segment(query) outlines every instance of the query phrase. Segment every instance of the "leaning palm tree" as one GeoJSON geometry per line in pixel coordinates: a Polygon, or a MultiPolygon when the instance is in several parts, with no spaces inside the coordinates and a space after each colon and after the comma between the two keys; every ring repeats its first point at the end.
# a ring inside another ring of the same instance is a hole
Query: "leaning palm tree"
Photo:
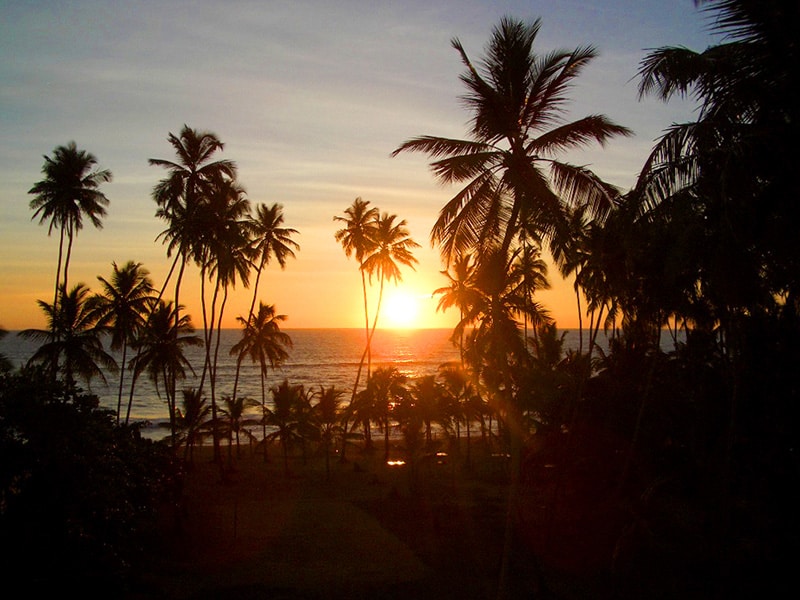
{"type": "Polygon", "coordinates": [[[289,335],[280,330],[279,323],[286,319],[285,315],[276,314],[274,305],[266,305],[260,301],[258,311],[251,315],[249,319],[239,316],[237,320],[243,327],[241,340],[231,347],[230,354],[237,357],[237,367],[234,385],[233,402],[237,399],[238,376],[240,372],[240,366],[245,357],[249,356],[252,362],[258,364],[260,368],[261,398],[264,460],[267,461],[266,417],[267,413],[266,394],[266,378],[269,368],[275,368],[284,362],[289,356],[287,349],[292,347],[292,341],[289,335]]]}
{"type": "Polygon", "coordinates": [[[54,376],[59,372],[68,385],[75,385],[75,377],[80,377],[89,385],[92,379],[98,377],[105,382],[104,369],[113,372],[118,368],[114,358],[104,349],[102,341],[103,328],[98,326],[91,290],[82,284],[77,284],[68,293],[62,285],[59,291],[58,302],[52,305],[41,300],[37,302],[44,312],[50,326],[48,330],[27,329],[20,332],[21,337],[44,342],[30,358],[28,364],[43,364],[54,376]]]}
{"type": "Polygon", "coordinates": [[[370,334],[366,273],[364,266],[365,259],[373,252],[376,245],[374,237],[376,222],[379,216],[379,210],[375,207],[370,207],[370,202],[357,197],[351,205],[345,209],[344,216],[334,216],[334,221],[342,222],[345,226],[335,232],[335,240],[341,243],[347,257],[354,256],[358,263],[361,277],[365,324],[365,353],[360,362],[350,401],[351,406],[356,396],[365,357],[368,362],[368,373],[371,367],[370,363],[369,342],[370,334]]]}
{"type": "Polygon", "coordinates": [[[276,203],[269,207],[264,204],[258,204],[254,214],[248,220],[247,224],[256,266],[256,279],[253,286],[253,294],[248,315],[253,314],[261,276],[264,268],[269,265],[272,259],[276,260],[281,268],[285,268],[288,258],[295,258],[295,250],[299,250],[299,244],[291,238],[299,233],[296,229],[283,227],[284,218],[282,205],[276,203]]]}
{"type": "Polygon", "coordinates": [[[109,200],[99,189],[100,184],[111,181],[112,173],[108,170],[96,170],[97,160],[93,154],[77,148],[73,140],[65,146],[56,146],[52,157],[44,156],[45,162],[41,170],[45,177],[30,189],[29,194],[35,194],[35,198],[30,202],[30,208],[35,211],[32,218],[40,217],[40,225],[49,220],[48,236],[57,227],[60,231],[60,235],[57,270],[55,279],[53,309],[57,310],[57,305],[60,287],[68,288],[68,272],[73,240],[83,225],[83,216],[87,217],[96,228],[102,228],[102,219],[105,215],[109,200]],[[66,257],[64,257],[64,244],[67,240],[66,257]]]}
{"type": "Polygon", "coordinates": [[[580,47],[570,51],[557,51],[539,55],[533,49],[542,22],[525,23],[505,17],[494,29],[483,61],[473,65],[458,38],[451,41],[467,70],[460,76],[468,91],[463,100],[472,111],[471,139],[463,140],[431,136],[413,138],[400,145],[393,154],[409,151],[422,152],[436,160],[430,166],[437,179],[446,184],[463,182],[467,184],[442,208],[431,232],[431,242],[439,244],[446,265],[458,254],[499,246],[507,251],[523,226],[541,239],[555,240],[562,231],[562,210],[565,204],[586,204],[599,214],[610,206],[616,192],[589,170],[554,158],[559,153],[581,148],[591,142],[605,143],[612,137],[632,133],[601,115],[591,115],[572,122],[565,122],[567,93],[575,78],[597,54],[592,47],[580,47]]]}
{"type": "MultiPolygon", "coordinates": [[[[465,314],[478,299],[478,293],[472,286],[472,281],[475,265],[472,255],[466,254],[457,256],[446,270],[440,272],[449,280],[449,285],[438,288],[432,294],[440,296],[436,311],[446,311],[454,306],[459,309],[459,323],[463,320],[465,314]]],[[[462,367],[464,363],[464,333],[463,328],[450,340],[454,343],[458,343],[459,353],[462,367]]]]}
{"type": "MultiPolygon", "coordinates": [[[[215,134],[190,128],[184,125],[178,136],[170,133],[167,139],[176,152],[176,161],[149,158],[148,164],[166,169],[168,175],[153,188],[152,196],[158,207],[156,216],[166,221],[168,226],[159,236],[167,245],[167,255],[175,257],[159,297],[163,294],[176,267],[180,265],[175,280],[174,306],[179,307],[180,287],[187,262],[192,259],[202,263],[203,250],[202,239],[204,230],[201,209],[207,202],[212,186],[222,181],[233,181],[236,176],[236,164],[228,159],[212,160],[217,152],[223,150],[224,145],[215,134]]],[[[180,321],[180,313],[176,310],[175,319],[180,321]]]]}
{"type": "Polygon", "coordinates": [[[102,285],[102,292],[96,296],[95,308],[98,325],[107,327],[111,334],[110,349],[121,352],[120,371],[117,408],[117,422],[120,421],[121,407],[128,348],[143,328],[153,300],[153,286],[147,270],[139,263],[129,261],[120,268],[116,263],[112,261],[112,274],[109,281],[101,276],[96,277],[102,285]]]}
{"type": "Polygon", "coordinates": [[[398,217],[384,212],[380,217],[376,218],[373,235],[375,245],[370,254],[365,259],[362,266],[362,270],[367,272],[370,281],[374,275],[379,279],[379,293],[375,313],[367,342],[368,353],[378,322],[385,284],[389,282],[397,283],[402,281],[401,265],[413,268],[418,261],[413,255],[413,250],[420,246],[411,237],[405,220],[395,221],[398,217]]]}
{"type": "MultiPolygon", "coordinates": [[[[296,257],[294,251],[300,248],[298,244],[291,237],[298,233],[296,229],[288,228],[282,226],[284,218],[281,204],[274,204],[270,207],[260,203],[256,208],[255,215],[249,217],[245,225],[250,238],[250,250],[256,265],[256,277],[253,287],[253,294],[246,322],[253,318],[260,280],[263,270],[273,259],[277,261],[281,268],[285,268],[288,259],[296,257]]],[[[233,398],[236,398],[241,362],[237,361],[234,382],[233,398]]]]}

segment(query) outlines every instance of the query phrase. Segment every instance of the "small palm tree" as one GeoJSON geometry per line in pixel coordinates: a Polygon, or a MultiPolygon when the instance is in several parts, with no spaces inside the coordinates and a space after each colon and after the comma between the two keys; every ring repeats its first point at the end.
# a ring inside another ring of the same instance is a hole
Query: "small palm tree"
{"type": "Polygon", "coordinates": [[[343,433],[343,429],[340,425],[341,420],[340,407],[341,398],[345,391],[338,389],[334,386],[327,387],[321,386],[316,393],[317,402],[314,408],[315,416],[320,432],[320,436],[325,454],[326,472],[326,479],[330,479],[330,451],[333,444],[335,435],[343,433]]]}
{"type": "Polygon", "coordinates": [[[246,356],[249,356],[252,362],[259,365],[260,369],[261,396],[264,460],[267,460],[267,443],[266,428],[267,424],[266,385],[266,378],[269,368],[275,368],[284,362],[289,356],[287,349],[293,345],[290,336],[284,332],[280,331],[279,322],[285,320],[286,315],[276,315],[274,305],[266,305],[260,301],[258,311],[246,319],[240,316],[236,319],[243,325],[242,338],[230,349],[230,354],[237,357],[237,368],[234,389],[233,402],[237,398],[236,393],[238,382],[239,367],[246,356]]]}
{"type": "MultiPolygon", "coordinates": [[[[180,312],[179,308],[174,308],[172,303],[161,300],[151,313],[147,322],[135,344],[137,353],[132,362],[133,374],[131,393],[132,398],[136,381],[141,374],[146,372],[156,388],[156,392],[160,396],[159,382],[162,384],[168,407],[173,444],[175,444],[177,430],[176,415],[176,400],[175,393],[177,381],[185,378],[188,371],[195,373],[185,354],[185,348],[202,345],[201,339],[193,334],[194,330],[189,315],[184,315],[176,318],[176,313],[180,312]]],[[[126,424],[129,418],[129,413],[126,417],[126,424]]]]}
{"type": "Polygon", "coordinates": [[[270,388],[273,402],[273,409],[266,409],[266,423],[276,428],[276,432],[271,436],[280,440],[283,456],[285,476],[289,476],[288,456],[289,446],[293,438],[297,437],[298,414],[306,399],[305,389],[302,385],[290,385],[285,378],[280,385],[270,388]]]}
{"type": "Polygon", "coordinates": [[[228,456],[229,464],[232,463],[232,451],[233,439],[235,436],[236,450],[237,457],[240,456],[240,433],[246,407],[251,404],[250,399],[245,397],[234,398],[226,395],[222,397],[222,402],[223,406],[220,410],[221,414],[228,419],[227,433],[228,441],[228,456]]]}
{"type": "Polygon", "coordinates": [[[407,378],[395,367],[380,367],[375,371],[368,384],[367,389],[375,415],[379,416],[384,433],[385,451],[385,461],[389,458],[390,441],[389,443],[392,416],[392,411],[395,405],[408,395],[408,391],[405,386],[407,378]]]}
{"type": "Polygon", "coordinates": [[[176,427],[182,431],[185,437],[184,460],[190,465],[193,461],[193,450],[197,442],[202,440],[204,431],[208,424],[207,420],[210,408],[200,390],[196,388],[183,388],[182,393],[182,408],[176,408],[176,427]]]}
{"type": "Polygon", "coordinates": [[[56,146],[52,157],[44,156],[45,162],[41,170],[45,177],[30,189],[29,194],[34,194],[35,198],[30,203],[30,208],[35,211],[32,218],[40,217],[40,225],[49,220],[48,236],[56,228],[60,229],[60,235],[57,270],[54,290],[53,309],[58,311],[59,287],[67,289],[70,257],[74,238],[83,225],[83,216],[87,217],[96,228],[102,228],[102,219],[106,214],[106,208],[109,204],[108,198],[98,189],[102,183],[111,182],[112,174],[110,170],[96,170],[97,160],[93,154],[77,148],[73,140],[65,146],[56,146]],[[64,257],[64,247],[65,237],[67,242],[66,257],[64,257]]]}
{"type": "Polygon", "coordinates": [[[95,306],[98,325],[108,328],[111,334],[111,349],[122,352],[121,357],[117,409],[117,422],[120,422],[122,397],[128,347],[138,336],[144,326],[153,301],[153,287],[148,272],[141,264],[129,261],[120,269],[115,261],[111,263],[113,269],[110,281],[100,276],[96,277],[102,284],[103,292],[96,296],[95,306]]]}
{"type": "Polygon", "coordinates": [[[62,285],[59,291],[58,302],[51,305],[39,299],[38,303],[44,312],[50,325],[49,330],[27,329],[19,333],[22,337],[43,342],[27,362],[31,364],[43,364],[55,376],[59,372],[68,385],[74,385],[76,376],[81,378],[89,385],[94,377],[98,377],[105,382],[104,369],[114,372],[118,367],[112,356],[104,349],[102,341],[103,328],[97,326],[97,317],[90,289],[82,284],[77,284],[68,293],[62,285]]]}

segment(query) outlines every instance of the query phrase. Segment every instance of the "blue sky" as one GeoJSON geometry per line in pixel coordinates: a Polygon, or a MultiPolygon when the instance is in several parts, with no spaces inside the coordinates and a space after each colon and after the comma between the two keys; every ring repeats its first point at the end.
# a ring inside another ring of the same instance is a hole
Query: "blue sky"
{"type": "MultiPolygon", "coordinates": [[[[51,298],[58,239],[31,220],[28,190],[39,179],[43,155],[73,139],[115,175],[104,191],[112,202],[103,230],[82,229],[76,240],[70,279],[96,288],[96,275],[109,275],[112,261],[141,260],[160,285],[170,263],[155,238],[164,225],[155,219],[150,192],[163,172],[147,164],[147,158],[173,158],[166,136],[186,125],[216,133],[226,144],[224,156],[238,162],[240,179],[253,203],[283,203],[287,225],[299,229],[301,250],[285,271],[270,270],[263,285],[263,299],[289,316],[288,327],[361,326],[357,267],[334,241],[334,218],[358,196],[407,220],[414,238],[421,244],[418,269],[403,276],[409,293],[426,298],[421,309],[427,325],[450,326],[456,315],[436,315],[430,292],[444,283],[436,250],[429,247],[429,232],[440,207],[457,190],[440,187],[431,176],[424,156],[389,154],[405,139],[422,134],[463,137],[469,116],[460,103],[462,65],[449,40],[457,36],[473,59],[479,58],[495,24],[505,15],[543,21],[537,47],[540,52],[591,44],[600,52],[573,90],[572,117],[601,112],[635,131],[636,136],[568,158],[589,166],[610,182],[628,189],[654,140],[670,123],[691,118],[691,103],[662,104],[654,99],[637,100],[635,74],[647,48],[679,44],[701,50],[713,42],[692,0],[531,1],[337,2],[0,1],[0,248],[0,325],[8,329],[44,325],[35,299],[51,298]]],[[[567,327],[574,311],[569,285],[552,273],[555,290],[543,297],[560,323],[567,327]]],[[[227,312],[231,319],[247,309],[249,294],[240,290],[227,312]]],[[[201,315],[190,290],[186,297],[197,324],[201,315]]]]}

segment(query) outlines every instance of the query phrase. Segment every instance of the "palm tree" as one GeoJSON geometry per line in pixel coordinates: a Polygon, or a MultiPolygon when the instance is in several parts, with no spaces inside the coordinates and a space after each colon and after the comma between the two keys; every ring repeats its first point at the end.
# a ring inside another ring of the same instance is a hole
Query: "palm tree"
{"type": "Polygon", "coordinates": [[[28,364],[44,364],[54,376],[60,372],[68,386],[74,385],[76,376],[80,377],[89,385],[94,377],[98,377],[105,382],[104,369],[114,372],[118,367],[112,356],[104,349],[102,341],[103,327],[98,327],[93,297],[89,288],[82,284],[77,284],[68,293],[62,284],[59,290],[58,301],[51,305],[39,299],[38,304],[45,313],[49,326],[49,330],[27,329],[19,333],[22,337],[43,342],[30,358],[28,364]]]}
{"type": "MultiPolygon", "coordinates": [[[[212,419],[217,422],[216,378],[222,321],[230,287],[234,287],[238,277],[246,287],[249,283],[249,277],[251,252],[244,218],[249,212],[249,203],[242,188],[233,180],[217,180],[212,183],[204,202],[198,209],[201,226],[200,237],[196,240],[197,250],[195,257],[201,272],[201,296],[203,311],[203,327],[206,353],[200,384],[201,390],[207,374],[210,382],[212,419]],[[206,301],[205,278],[214,281],[210,309],[206,301]]],[[[214,459],[221,459],[219,434],[214,429],[214,459]]]]}
{"type": "MultiPolygon", "coordinates": [[[[282,227],[284,218],[281,204],[274,204],[270,207],[260,203],[256,208],[255,216],[249,218],[246,225],[249,233],[252,253],[254,260],[258,261],[252,299],[248,314],[248,322],[253,317],[261,275],[265,266],[274,258],[283,269],[286,265],[288,258],[295,258],[295,252],[300,246],[290,237],[298,233],[296,229],[282,227]]],[[[236,373],[234,380],[233,399],[237,394],[237,387],[241,362],[237,361],[236,373]]]]}
{"type": "Polygon", "coordinates": [[[276,203],[269,207],[264,204],[257,204],[255,215],[250,217],[247,224],[249,231],[254,258],[257,262],[256,271],[256,278],[253,288],[253,294],[249,314],[253,313],[258,292],[260,278],[264,268],[274,258],[283,270],[289,258],[295,258],[295,250],[299,250],[299,244],[293,240],[292,236],[299,233],[296,229],[283,227],[284,218],[282,205],[276,203]]]}
{"type": "MultiPolygon", "coordinates": [[[[288,357],[287,348],[291,348],[292,344],[290,336],[284,332],[280,331],[279,322],[285,320],[287,316],[276,314],[274,305],[266,305],[260,301],[258,311],[251,315],[249,319],[240,316],[236,319],[243,325],[242,338],[230,349],[230,354],[237,357],[236,378],[234,382],[234,394],[238,385],[239,366],[247,355],[252,361],[260,366],[261,399],[264,453],[264,460],[267,461],[266,417],[267,413],[266,398],[266,378],[269,368],[275,368],[284,362],[288,357]]],[[[233,400],[237,400],[235,394],[233,400]]]]}
{"type": "Polygon", "coordinates": [[[207,419],[210,408],[200,390],[192,387],[182,389],[182,408],[176,408],[176,427],[182,431],[185,437],[184,460],[190,465],[193,461],[193,450],[197,442],[202,439],[204,428],[208,425],[207,419]]]}
{"type": "Polygon", "coordinates": [[[93,154],[77,148],[75,142],[71,141],[65,146],[59,146],[54,149],[52,158],[44,155],[45,162],[41,170],[45,177],[29,190],[29,194],[35,194],[35,198],[30,202],[30,208],[35,211],[32,218],[40,217],[39,224],[49,221],[48,236],[56,228],[60,229],[60,235],[57,270],[54,289],[53,309],[57,311],[60,287],[68,288],[68,272],[73,240],[83,225],[83,215],[87,217],[96,228],[102,228],[102,219],[105,215],[109,200],[99,189],[100,184],[112,181],[112,173],[108,170],[96,170],[97,160],[93,154]],[[65,236],[67,241],[66,257],[63,256],[65,236]]]}
{"type": "Polygon", "coordinates": [[[314,408],[317,423],[320,430],[320,434],[325,453],[326,471],[326,479],[330,479],[330,450],[334,440],[334,435],[344,432],[339,425],[341,420],[340,407],[341,396],[344,394],[344,390],[337,389],[335,386],[325,387],[320,385],[320,389],[316,392],[317,402],[314,408]]]}
{"type": "Polygon", "coordinates": [[[374,238],[376,222],[379,216],[379,210],[375,207],[369,207],[370,202],[357,197],[351,205],[344,210],[345,216],[334,216],[334,220],[346,224],[343,228],[338,230],[335,234],[336,241],[341,243],[347,257],[354,256],[358,263],[361,277],[365,324],[365,354],[360,361],[350,403],[352,405],[358,390],[358,386],[365,357],[368,362],[368,373],[371,368],[370,362],[371,356],[369,349],[370,334],[366,276],[364,261],[373,251],[376,245],[374,238]]]}
{"type": "MultiPolygon", "coordinates": [[[[136,381],[141,374],[146,372],[156,388],[156,392],[160,396],[159,382],[162,383],[168,407],[173,445],[176,441],[176,387],[177,381],[186,377],[187,369],[194,374],[191,364],[185,356],[185,349],[190,346],[202,345],[201,339],[193,334],[194,330],[189,315],[175,317],[182,307],[173,307],[173,303],[160,300],[150,315],[139,337],[134,344],[138,352],[132,361],[133,371],[133,379],[131,389],[132,396],[136,381]]],[[[126,424],[130,415],[126,416],[126,424]]]]}
{"type": "MultiPolygon", "coordinates": [[[[456,257],[446,270],[440,271],[449,281],[449,285],[436,289],[432,294],[441,296],[437,305],[437,311],[445,311],[452,307],[457,307],[459,311],[459,323],[463,320],[465,314],[478,299],[478,292],[471,287],[471,280],[473,276],[475,264],[472,255],[464,254],[456,257]]],[[[455,344],[457,339],[462,367],[464,362],[464,333],[463,327],[451,341],[455,344]]]]}
{"type": "Polygon", "coordinates": [[[227,395],[222,397],[223,403],[223,407],[219,410],[228,420],[227,435],[228,433],[228,457],[229,465],[232,464],[232,448],[233,442],[232,438],[235,436],[236,449],[238,458],[240,451],[240,433],[246,407],[251,403],[249,399],[244,397],[234,398],[227,395]]]}
{"type": "MultiPolygon", "coordinates": [[[[202,245],[203,233],[203,217],[201,210],[214,185],[219,186],[220,182],[235,180],[236,174],[236,164],[229,160],[212,160],[216,152],[223,150],[224,145],[214,133],[189,128],[185,124],[177,137],[170,132],[167,139],[175,150],[177,161],[150,158],[147,163],[167,169],[168,175],[153,188],[152,196],[158,207],[155,215],[168,223],[168,228],[158,235],[167,245],[167,256],[177,253],[164,284],[165,288],[179,261],[180,267],[176,277],[174,304],[179,307],[180,286],[187,261],[193,259],[200,263],[204,254],[202,245]]],[[[176,311],[175,318],[180,320],[180,313],[176,311]]]]}
{"type": "Polygon", "coordinates": [[[271,392],[273,403],[273,409],[265,409],[266,416],[265,420],[267,424],[276,427],[276,432],[272,435],[280,440],[284,462],[284,475],[289,476],[288,457],[288,450],[290,442],[297,434],[298,410],[307,398],[303,385],[289,385],[288,380],[284,379],[280,385],[271,387],[271,392]]]}
{"type": "Polygon", "coordinates": [[[562,231],[562,212],[565,204],[583,204],[600,214],[610,206],[614,191],[590,170],[552,158],[561,152],[580,148],[594,141],[603,144],[616,135],[630,135],[630,131],[599,114],[565,123],[567,91],[580,72],[597,54],[590,46],[538,55],[533,49],[541,24],[540,19],[528,24],[506,17],[495,27],[483,61],[475,67],[457,38],[452,41],[466,69],[461,78],[468,90],[464,100],[473,113],[469,141],[424,135],[407,141],[394,150],[393,156],[405,151],[424,152],[436,160],[430,165],[434,175],[444,184],[468,182],[441,210],[431,233],[431,241],[439,244],[446,264],[459,254],[499,246],[506,252],[523,226],[539,239],[554,240],[562,231]]]}
{"type": "Polygon", "coordinates": [[[518,282],[515,292],[519,294],[525,304],[525,310],[523,314],[523,333],[526,341],[528,337],[529,318],[535,338],[538,327],[550,320],[546,310],[534,299],[537,291],[550,289],[550,284],[547,278],[547,264],[541,257],[540,248],[523,240],[522,245],[515,251],[511,268],[511,278],[518,282]]]}
{"type": "Polygon", "coordinates": [[[420,247],[410,236],[405,219],[395,222],[397,216],[384,213],[376,219],[373,234],[374,246],[370,254],[365,259],[362,265],[362,270],[367,272],[371,282],[373,275],[379,279],[379,294],[375,313],[367,342],[368,353],[377,326],[386,281],[398,283],[403,280],[399,266],[406,266],[414,269],[414,265],[419,261],[413,256],[413,249],[420,247]]]}
{"type": "Polygon", "coordinates": [[[373,413],[379,417],[384,432],[385,452],[384,460],[388,460],[390,444],[391,413],[394,405],[407,395],[408,391],[405,386],[406,378],[396,367],[379,367],[368,382],[366,392],[369,397],[373,413]]]}
{"type": "Polygon", "coordinates": [[[117,422],[120,422],[122,396],[128,347],[137,337],[144,325],[153,301],[153,287],[147,270],[139,263],[129,261],[121,268],[113,261],[110,281],[100,276],[96,278],[102,283],[103,292],[97,296],[96,305],[98,325],[109,328],[111,335],[111,350],[122,351],[121,358],[117,410],[117,422]]]}

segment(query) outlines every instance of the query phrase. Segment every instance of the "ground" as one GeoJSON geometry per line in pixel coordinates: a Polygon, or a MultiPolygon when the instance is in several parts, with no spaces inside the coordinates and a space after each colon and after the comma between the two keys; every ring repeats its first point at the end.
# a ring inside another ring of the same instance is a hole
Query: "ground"
{"type": "MultiPolygon", "coordinates": [[[[165,507],[156,545],[157,549],[133,596],[164,599],[251,598],[439,598],[495,598],[506,511],[507,466],[503,457],[475,459],[471,470],[458,462],[433,456],[419,463],[413,483],[408,466],[387,466],[381,449],[366,453],[354,448],[344,463],[334,456],[328,478],[323,456],[291,457],[288,476],[277,448],[271,451],[268,462],[253,448],[243,447],[223,479],[219,466],[211,461],[210,448],[202,448],[185,474],[180,505],[165,507]]],[[[517,554],[513,569],[513,581],[519,597],[536,582],[534,564],[517,554]]]]}

